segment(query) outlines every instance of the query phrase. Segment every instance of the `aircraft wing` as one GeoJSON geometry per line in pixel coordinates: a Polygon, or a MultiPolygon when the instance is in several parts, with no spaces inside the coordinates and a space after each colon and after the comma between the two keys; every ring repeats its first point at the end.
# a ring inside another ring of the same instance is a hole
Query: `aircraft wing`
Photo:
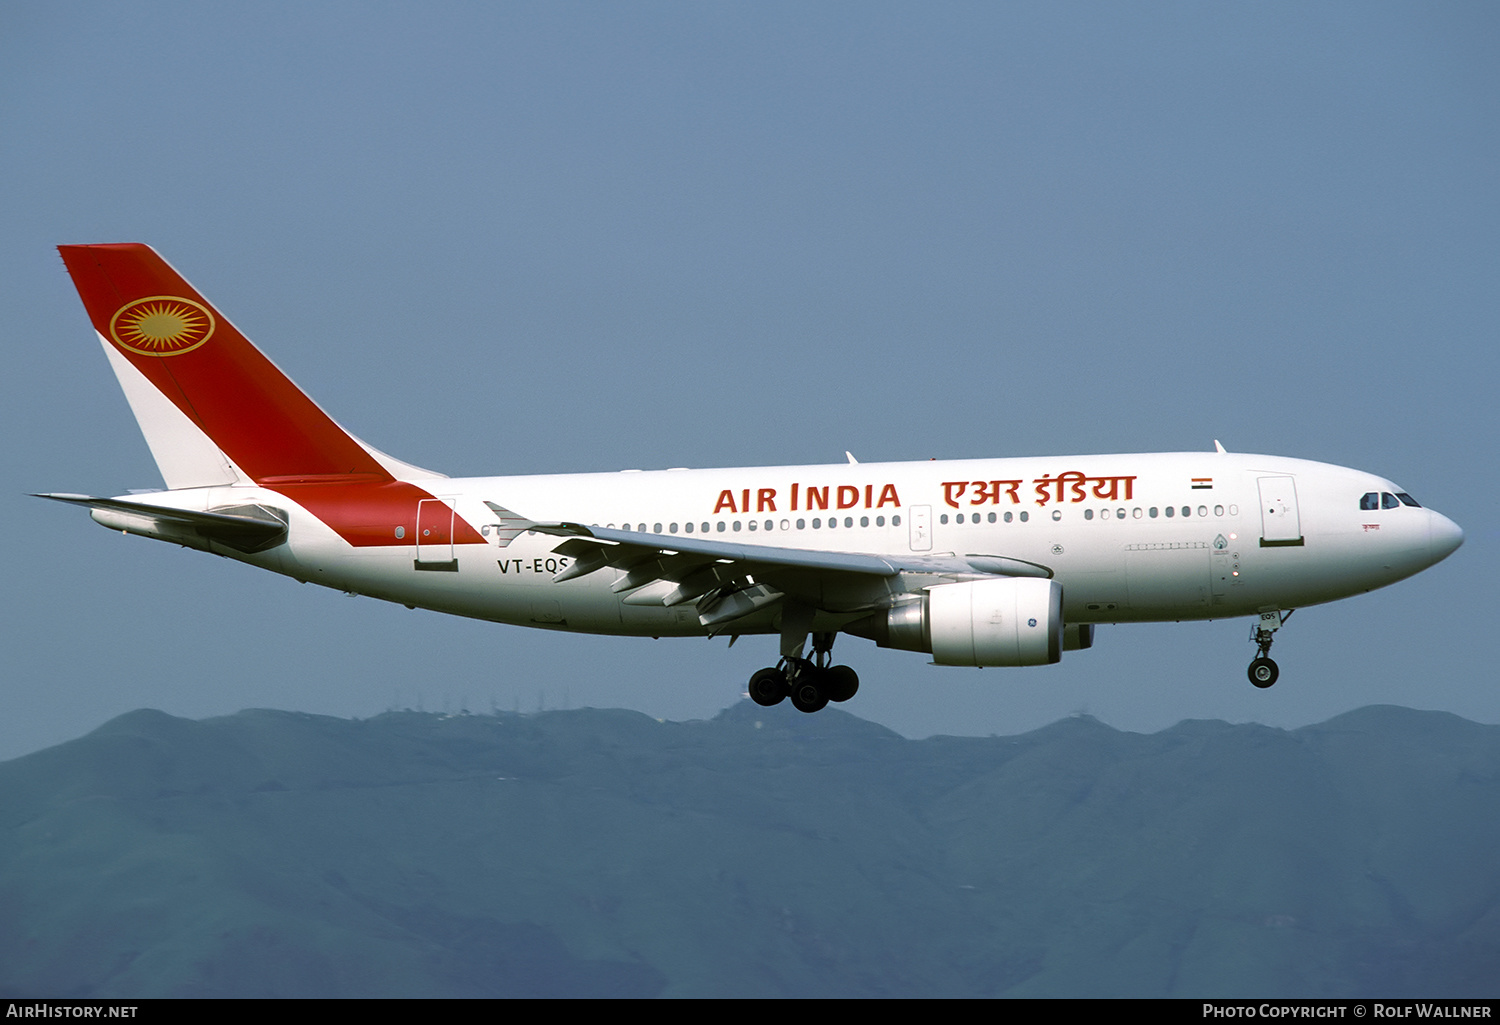
{"type": "MultiPolygon", "coordinates": [[[[899,597],[932,582],[999,576],[1052,577],[1050,568],[1022,560],[992,555],[897,556],[799,549],[597,527],[568,522],[528,523],[526,529],[565,538],[553,551],[573,561],[554,578],[558,583],[608,568],[624,572],[611,586],[616,593],[633,591],[625,603],[671,606],[696,601],[700,622],[710,630],[787,598],[814,608],[852,612],[888,607],[899,597]]],[[[486,502],[504,518],[516,516],[486,502]]]]}

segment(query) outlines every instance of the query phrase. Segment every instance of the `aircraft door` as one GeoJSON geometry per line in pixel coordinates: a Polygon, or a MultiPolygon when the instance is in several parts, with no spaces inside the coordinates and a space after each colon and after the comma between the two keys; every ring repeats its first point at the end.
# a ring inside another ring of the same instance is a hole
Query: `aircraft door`
{"type": "Polygon", "coordinates": [[[415,569],[423,570],[456,571],[457,567],[453,545],[453,532],[455,512],[449,501],[441,499],[421,499],[418,506],[415,569]]]}
{"type": "Polygon", "coordinates": [[[932,550],[931,513],[931,506],[927,505],[911,506],[908,511],[910,523],[910,547],[912,551],[928,551],[932,550]]]}
{"type": "Polygon", "coordinates": [[[1290,476],[1270,476],[1258,478],[1259,493],[1261,501],[1262,535],[1260,543],[1262,547],[1302,546],[1303,542],[1294,478],[1290,476]]]}

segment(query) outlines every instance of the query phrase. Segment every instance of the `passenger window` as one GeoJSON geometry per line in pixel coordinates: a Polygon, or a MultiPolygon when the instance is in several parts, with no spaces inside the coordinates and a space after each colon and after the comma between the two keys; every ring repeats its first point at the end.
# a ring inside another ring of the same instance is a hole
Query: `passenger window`
{"type": "Polygon", "coordinates": [[[725,521],[718,521],[717,526],[718,532],[724,532],[727,530],[725,521]]]}
{"type": "Polygon", "coordinates": [[[989,523],[995,523],[997,520],[997,516],[995,512],[990,512],[987,518],[989,523]]]}
{"type": "Polygon", "coordinates": [[[1398,508],[1400,504],[1394,495],[1390,493],[1382,493],[1381,498],[1381,505],[1383,509],[1393,509],[1398,508]]]}
{"type": "Polygon", "coordinates": [[[893,526],[901,526],[901,517],[898,515],[894,515],[891,522],[893,526]]]}
{"type": "Polygon", "coordinates": [[[796,522],[796,528],[799,530],[803,530],[806,526],[806,522],[804,518],[799,518],[796,522]]]}
{"type": "Polygon", "coordinates": [[[1175,514],[1175,507],[1170,507],[1165,507],[1165,514],[1167,518],[1172,518],[1175,514]]]}
{"type": "Polygon", "coordinates": [[[653,532],[660,534],[662,531],[662,523],[655,523],[653,528],[653,532]]]}
{"type": "Polygon", "coordinates": [[[1367,511],[1374,510],[1379,508],[1379,494],[1372,491],[1361,496],[1359,505],[1360,511],[1367,511]]]}
{"type": "Polygon", "coordinates": [[[869,527],[869,520],[868,516],[862,516],[860,519],[860,527],[869,527]]]}
{"type": "Polygon", "coordinates": [[[1091,509],[1085,509],[1083,514],[1086,521],[1091,521],[1094,517],[1094,511],[1091,509]]]}
{"type": "Polygon", "coordinates": [[[683,525],[686,533],[691,534],[694,532],[694,523],[689,522],[683,525]]]}
{"type": "Polygon", "coordinates": [[[1009,523],[1013,521],[1013,512],[1005,512],[1003,517],[1005,522],[1009,523]]]}
{"type": "Polygon", "coordinates": [[[1026,511],[1021,511],[1019,517],[1021,522],[1027,522],[1029,519],[1029,513],[1026,511]]]}
{"type": "Polygon", "coordinates": [[[948,514],[940,514],[940,524],[948,524],[949,520],[948,514]]]}

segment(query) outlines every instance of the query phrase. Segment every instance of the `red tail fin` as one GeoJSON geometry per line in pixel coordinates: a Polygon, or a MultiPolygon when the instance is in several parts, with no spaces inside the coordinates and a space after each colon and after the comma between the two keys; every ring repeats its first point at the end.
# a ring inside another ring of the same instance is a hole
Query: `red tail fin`
{"type": "Polygon", "coordinates": [[[393,476],[359,443],[336,424],[169,265],[145,244],[68,245],[58,247],[93,323],[100,335],[217,445],[235,464],[258,483],[273,485],[303,480],[390,481],[393,476]]]}

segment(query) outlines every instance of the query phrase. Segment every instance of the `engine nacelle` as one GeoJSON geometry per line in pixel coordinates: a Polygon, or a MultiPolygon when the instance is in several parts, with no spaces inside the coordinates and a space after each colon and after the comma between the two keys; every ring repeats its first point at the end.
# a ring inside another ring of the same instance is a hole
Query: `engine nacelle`
{"type": "Polygon", "coordinates": [[[937,664],[959,666],[1019,666],[1058,663],[1064,646],[1061,583],[1050,579],[1015,577],[937,585],[928,589],[926,596],[846,626],[845,632],[874,639],[878,645],[932,653],[937,664]]]}

